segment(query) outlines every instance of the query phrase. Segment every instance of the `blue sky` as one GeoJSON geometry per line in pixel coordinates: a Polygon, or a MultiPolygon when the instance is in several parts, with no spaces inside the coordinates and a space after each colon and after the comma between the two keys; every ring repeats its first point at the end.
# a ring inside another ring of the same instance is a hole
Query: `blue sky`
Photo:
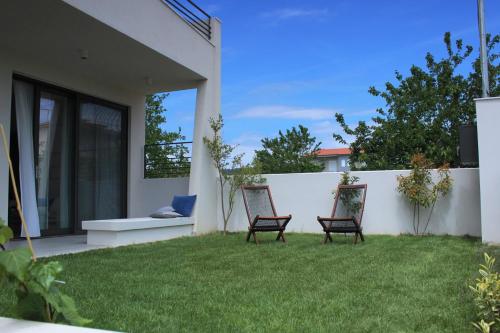
{"type": "MultiPolygon", "coordinates": [[[[393,81],[395,69],[406,74],[412,64],[423,66],[425,54],[429,51],[437,56],[443,56],[445,52],[442,41],[444,32],[450,31],[453,38],[462,38],[466,44],[474,45],[474,57],[478,54],[478,42],[476,0],[273,0],[196,0],[198,4],[212,15],[221,19],[223,32],[222,61],[222,113],[225,119],[224,137],[228,142],[239,145],[239,150],[247,153],[247,160],[251,160],[252,150],[260,148],[260,138],[277,136],[278,131],[302,124],[308,127],[324,147],[338,147],[331,134],[339,130],[333,116],[337,112],[343,112],[348,123],[353,124],[360,120],[370,120],[376,108],[385,106],[382,99],[368,95],[367,89],[372,85],[383,89],[385,81],[393,81]]],[[[168,110],[166,128],[175,129],[180,126],[187,139],[192,139],[192,133],[195,99],[195,91],[173,92],[164,103],[168,110]]],[[[485,0],[487,32],[500,33],[500,0],[485,0]]],[[[461,70],[468,71],[470,67],[467,63],[461,70]]]]}

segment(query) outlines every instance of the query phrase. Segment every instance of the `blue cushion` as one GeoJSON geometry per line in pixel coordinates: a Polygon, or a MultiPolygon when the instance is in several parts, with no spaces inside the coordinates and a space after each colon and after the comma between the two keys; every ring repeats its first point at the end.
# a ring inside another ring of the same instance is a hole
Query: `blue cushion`
{"type": "Polygon", "coordinates": [[[193,196],[174,196],[171,206],[175,209],[176,212],[186,217],[187,217],[191,216],[194,206],[196,199],[196,195],[191,195],[193,196]]]}

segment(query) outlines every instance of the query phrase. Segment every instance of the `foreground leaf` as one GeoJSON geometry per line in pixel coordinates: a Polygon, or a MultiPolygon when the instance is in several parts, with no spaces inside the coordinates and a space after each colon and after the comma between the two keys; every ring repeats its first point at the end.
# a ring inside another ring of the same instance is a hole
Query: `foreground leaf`
{"type": "Polygon", "coordinates": [[[0,251],[0,267],[7,273],[13,276],[17,279],[22,281],[31,263],[31,252],[26,248],[20,248],[7,251],[0,251]]]}
{"type": "Polygon", "coordinates": [[[41,264],[37,263],[33,265],[30,271],[32,278],[36,280],[36,282],[40,284],[44,289],[48,291],[52,284],[56,279],[58,274],[63,270],[62,265],[58,262],[52,261],[50,262],[41,264]]]}
{"type": "Polygon", "coordinates": [[[12,229],[6,226],[2,225],[0,225],[0,245],[5,245],[9,240],[13,238],[13,234],[12,229]]]}

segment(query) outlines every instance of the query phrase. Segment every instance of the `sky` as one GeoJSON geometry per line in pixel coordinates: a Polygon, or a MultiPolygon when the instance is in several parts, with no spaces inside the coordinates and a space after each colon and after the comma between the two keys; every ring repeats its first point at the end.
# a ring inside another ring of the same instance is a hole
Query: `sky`
{"type": "MultiPolygon", "coordinates": [[[[251,160],[255,149],[261,148],[261,138],[276,137],[279,132],[301,124],[307,127],[323,148],[342,147],[332,139],[332,132],[342,133],[334,118],[336,112],[344,113],[347,124],[355,124],[361,120],[370,121],[377,108],[386,106],[381,98],[372,96],[367,92],[370,85],[383,90],[386,81],[393,82],[396,69],[406,75],[412,65],[425,66],[425,53],[430,52],[440,59],[446,54],[442,38],[446,31],[450,31],[453,39],[460,38],[474,47],[473,56],[479,55],[476,0],[251,0],[195,0],[200,7],[222,21],[222,91],[221,112],[225,119],[224,137],[227,142],[238,145],[238,151],[246,153],[246,162],[251,160]]],[[[188,141],[192,139],[196,90],[173,92],[165,101],[167,121],[165,129],[176,130],[179,126],[188,141]]],[[[500,33],[500,0],[484,0],[486,31],[494,34],[500,33]]],[[[466,63],[459,69],[465,73],[470,70],[470,63],[466,63]]]]}

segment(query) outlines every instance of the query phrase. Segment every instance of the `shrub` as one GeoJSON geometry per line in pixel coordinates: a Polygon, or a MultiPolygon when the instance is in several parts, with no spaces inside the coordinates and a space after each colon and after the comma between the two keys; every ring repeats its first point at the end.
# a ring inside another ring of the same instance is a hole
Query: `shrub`
{"type": "Polygon", "coordinates": [[[410,175],[406,176],[399,175],[397,179],[398,183],[397,190],[405,196],[413,206],[413,230],[416,235],[425,234],[430,221],[436,203],[439,198],[447,195],[452,187],[452,179],[449,173],[449,167],[447,164],[440,167],[438,170],[439,181],[435,184],[432,180],[431,173],[432,163],[422,154],[415,154],[412,158],[411,162],[412,168],[410,175]],[[423,232],[420,228],[420,207],[427,208],[431,207],[423,232]]]}
{"type": "Polygon", "coordinates": [[[484,264],[481,264],[479,271],[480,277],[475,280],[476,281],[475,285],[469,286],[474,295],[474,301],[478,311],[477,313],[479,320],[479,322],[473,324],[479,332],[485,333],[492,332],[498,332],[500,329],[500,277],[499,273],[495,271],[494,266],[495,262],[495,258],[484,252],[484,264]]]}

